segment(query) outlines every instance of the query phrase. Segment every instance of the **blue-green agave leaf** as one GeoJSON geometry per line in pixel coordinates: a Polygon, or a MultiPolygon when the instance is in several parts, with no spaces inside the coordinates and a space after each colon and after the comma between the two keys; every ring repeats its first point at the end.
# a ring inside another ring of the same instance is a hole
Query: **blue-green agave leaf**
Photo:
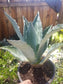
{"type": "Polygon", "coordinates": [[[49,29],[53,27],[51,24],[50,26],[46,27],[43,31],[43,39],[47,33],[49,29]]]}
{"type": "Polygon", "coordinates": [[[27,32],[29,24],[29,23],[25,17],[23,15],[23,22],[24,24],[23,35],[24,40],[27,41],[27,32]]]}
{"type": "Polygon", "coordinates": [[[42,40],[39,47],[37,55],[39,55],[41,57],[43,53],[42,54],[42,50],[45,44],[51,35],[56,32],[62,29],[63,29],[63,24],[57,24],[59,25],[54,26],[48,30],[48,31],[45,36],[42,40]]]}
{"type": "Polygon", "coordinates": [[[57,44],[53,44],[48,50],[48,52],[46,56],[42,59],[40,63],[41,65],[45,63],[51,55],[51,53],[57,49],[58,48],[63,46],[63,43],[55,43],[57,44]]]}
{"type": "Polygon", "coordinates": [[[33,25],[32,22],[28,22],[25,17],[24,20],[24,26],[23,37],[26,42],[32,47],[35,52],[36,52],[36,47],[38,44],[38,39],[33,25]]]}
{"type": "Polygon", "coordinates": [[[47,44],[48,40],[43,46],[43,47],[40,51],[40,53],[37,53],[37,59],[40,60],[41,60],[42,55],[45,51],[48,46],[48,42],[47,44]]]}
{"type": "Polygon", "coordinates": [[[14,29],[20,40],[24,41],[24,40],[20,31],[19,27],[14,19],[5,12],[4,13],[8,19],[9,19],[12,24],[14,29]]]}
{"type": "Polygon", "coordinates": [[[38,39],[38,43],[39,45],[41,41],[43,36],[43,32],[42,21],[41,23],[39,12],[38,12],[32,23],[33,23],[34,28],[38,39]]]}
{"type": "MultiPolygon", "coordinates": [[[[42,48],[40,55],[41,54],[43,54],[48,46],[49,42],[49,38],[43,46],[43,50],[42,48]]],[[[43,30],[43,37],[41,38],[44,38],[49,29],[52,28],[52,25],[51,25],[47,27],[43,30]]],[[[40,61],[41,56],[41,55],[40,56],[38,52],[37,57],[40,61]],[[38,57],[38,55],[39,55],[39,56],[38,57]]]]}
{"type": "MultiPolygon", "coordinates": [[[[41,54],[43,54],[43,51],[44,53],[47,48],[49,43],[49,38],[43,46],[43,49],[41,50],[41,54]]],[[[49,29],[52,28],[52,25],[51,25],[47,27],[43,30],[43,38],[44,38],[49,29]]],[[[39,56],[39,60],[40,58],[42,56],[39,56]]]]}
{"type": "Polygon", "coordinates": [[[23,36],[26,42],[30,45],[32,45],[30,46],[34,49],[35,53],[38,49],[38,47],[42,39],[42,36],[43,30],[40,18],[39,13],[40,12],[38,12],[34,20],[32,21],[34,22],[28,22],[26,18],[24,17],[23,16],[24,26],[23,36]]]}
{"type": "Polygon", "coordinates": [[[27,56],[25,57],[32,63],[36,61],[35,53],[34,52],[32,48],[26,43],[20,40],[8,40],[8,42],[21,51],[23,51],[21,52],[25,55],[23,56],[27,56]]]}
{"type": "Polygon", "coordinates": [[[38,43],[37,35],[36,34],[33,26],[32,23],[29,23],[29,29],[27,31],[27,42],[30,46],[31,44],[31,46],[34,50],[35,52],[36,50],[36,46],[38,45],[37,41],[38,43]]]}
{"type": "Polygon", "coordinates": [[[21,61],[24,62],[24,61],[29,62],[29,61],[20,50],[12,46],[2,46],[4,47],[0,47],[0,49],[2,49],[10,52],[10,53],[21,61]]]}

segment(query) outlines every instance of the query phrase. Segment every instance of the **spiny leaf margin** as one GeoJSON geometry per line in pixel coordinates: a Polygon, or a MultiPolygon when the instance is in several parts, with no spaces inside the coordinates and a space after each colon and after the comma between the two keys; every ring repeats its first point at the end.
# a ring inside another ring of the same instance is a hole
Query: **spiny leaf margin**
{"type": "Polygon", "coordinates": [[[21,51],[31,63],[34,63],[36,60],[35,54],[33,50],[27,43],[20,40],[7,40],[8,42],[21,51]]]}
{"type": "Polygon", "coordinates": [[[0,48],[1,49],[5,50],[9,52],[10,52],[10,53],[21,61],[23,62],[27,61],[25,62],[29,62],[29,60],[25,57],[27,56],[23,56],[25,55],[18,49],[12,46],[3,46],[1,47],[0,48]]]}
{"type": "Polygon", "coordinates": [[[20,31],[19,26],[18,26],[16,21],[10,16],[5,12],[4,13],[8,19],[9,19],[12,24],[14,29],[20,40],[24,41],[24,40],[20,31]]]}

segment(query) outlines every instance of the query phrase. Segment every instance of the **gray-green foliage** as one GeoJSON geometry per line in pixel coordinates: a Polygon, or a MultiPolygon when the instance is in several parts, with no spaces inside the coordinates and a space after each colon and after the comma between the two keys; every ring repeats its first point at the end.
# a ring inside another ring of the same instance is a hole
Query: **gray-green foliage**
{"type": "Polygon", "coordinates": [[[12,24],[17,34],[20,39],[21,40],[15,41],[17,40],[12,41],[14,40],[8,40],[9,43],[13,45],[15,50],[12,51],[9,46],[7,47],[1,47],[1,49],[4,49],[9,51],[10,52],[16,57],[20,58],[21,61],[27,61],[34,64],[36,63],[37,65],[37,63],[42,64],[48,59],[53,51],[54,50],[59,47],[63,46],[63,43],[61,43],[54,45],[56,44],[52,45],[52,46],[49,50],[49,51],[44,59],[42,59],[43,54],[47,48],[48,46],[50,36],[54,33],[60,30],[61,29],[63,29],[63,24],[60,24],[53,26],[52,25],[47,27],[43,30],[42,24],[40,19],[39,12],[38,12],[36,16],[32,22],[30,21],[29,23],[25,17],[23,17],[24,26],[23,33],[23,37],[21,33],[20,34],[20,29],[19,31],[18,26],[15,20],[6,13],[5,14],[8,18],[12,24]],[[20,52],[19,53],[19,55],[15,53],[20,52]],[[17,49],[17,52],[16,51],[17,49]]]}
{"type": "Polygon", "coordinates": [[[42,40],[39,46],[38,53],[39,57],[40,56],[44,53],[41,52],[44,46],[44,45],[53,33],[54,33],[60,30],[61,29],[63,29],[63,24],[59,24],[54,26],[49,28],[46,32],[46,34],[42,40]]]}
{"type": "Polygon", "coordinates": [[[22,51],[21,51],[18,49],[12,46],[5,46],[1,48],[4,49],[8,51],[13,55],[19,59],[20,61],[24,61],[24,60],[28,62],[27,58],[23,55],[22,51]],[[18,58],[18,56],[19,56],[19,57],[18,58]],[[23,57],[23,58],[22,59],[22,57],[23,57]]]}
{"type": "Polygon", "coordinates": [[[14,19],[5,12],[4,13],[10,21],[13,26],[14,29],[20,40],[23,40],[22,35],[20,32],[20,31],[19,27],[14,19]]]}
{"type": "Polygon", "coordinates": [[[23,36],[25,41],[30,45],[31,45],[31,47],[35,50],[33,51],[37,51],[37,47],[40,43],[42,39],[42,37],[43,33],[42,35],[43,30],[40,18],[39,13],[40,12],[38,12],[33,22],[28,22],[26,18],[24,17],[23,16],[24,25],[23,36]]]}

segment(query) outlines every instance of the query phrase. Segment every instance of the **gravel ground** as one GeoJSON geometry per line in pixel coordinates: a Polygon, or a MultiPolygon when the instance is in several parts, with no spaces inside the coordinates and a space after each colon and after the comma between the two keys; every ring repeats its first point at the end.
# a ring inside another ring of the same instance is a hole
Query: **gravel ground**
{"type": "MultiPolygon", "coordinates": [[[[52,62],[53,60],[53,64],[54,63],[61,61],[59,59],[63,58],[63,48],[62,50],[56,49],[52,54],[51,52],[51,57],[49,58],[52,62]]],[[[47,54],[48,49],[47,49],[44,54],[45,57],[47,54]]]]}
{"type": "Polygon", "coordinates": [[[59,51],[59,49],[55,50],[51,55],[52,55],[49,59],[55,63],[61,61],[59,59],[63,58],[63,50],[59,51]]]}

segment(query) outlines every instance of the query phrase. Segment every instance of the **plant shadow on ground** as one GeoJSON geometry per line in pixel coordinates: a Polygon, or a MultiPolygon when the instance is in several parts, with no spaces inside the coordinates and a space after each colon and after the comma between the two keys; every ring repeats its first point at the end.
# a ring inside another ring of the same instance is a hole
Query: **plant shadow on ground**
{"type": "MultiPolygon", "coordinates": [[[[18,60],[12,56],[9,52],[2,50],[0,50],[0,84],[17,84],[18,80],[17,74],[18,60]]],[[[62,58],[57,62],[55,63],[56,67],[56,74],[55,78],[52,83],[53,84],[63,84],[63,58],[62,58]]]]}

